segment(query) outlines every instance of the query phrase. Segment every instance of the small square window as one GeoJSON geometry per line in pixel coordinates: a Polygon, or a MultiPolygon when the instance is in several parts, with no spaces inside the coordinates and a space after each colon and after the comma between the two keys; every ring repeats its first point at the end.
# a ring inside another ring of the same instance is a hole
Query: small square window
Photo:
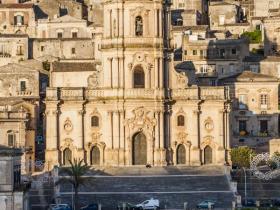
{"type": "Polygon", "coordinates": [[[57,34],[57,38],[62,38],[63,36],[62,32],[58,32],[57,34]]]}
{"type": "Polygon", "coordinates": [[[78,36],[77,32],[72,32],[72,38],[77,38],[78,36]]]}

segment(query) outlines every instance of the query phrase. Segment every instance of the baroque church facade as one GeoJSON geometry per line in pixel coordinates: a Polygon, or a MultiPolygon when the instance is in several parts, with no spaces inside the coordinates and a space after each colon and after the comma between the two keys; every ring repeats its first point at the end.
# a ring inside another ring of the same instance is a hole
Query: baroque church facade
{"type": "Polygon", "coordinates": [[[50,168],[56,165],[69,165],[69,159],[77,158],[84,159],[87,164],[102,166],[125,166],[150,164],[156,166],[163,166],[169,164],[180,165],[223,164],[228,161],[230,136],[229,119],[230,103],[228,90],[224,87],[207,87],[189,86],[187,73],[175,71],[172,56],[166,63],[165,45],[165,35],[166,27],[163,21],[165,5],[159,0],[144,0],[140,2],[128,0],[123,1],[103,0],[104,19],[102,39],[100,43],[101,60],[77,61],[61,60],[52,64],[50,79],[50,86],[47,90],[45,103],[46,107],[46,162],[50,168]]]}

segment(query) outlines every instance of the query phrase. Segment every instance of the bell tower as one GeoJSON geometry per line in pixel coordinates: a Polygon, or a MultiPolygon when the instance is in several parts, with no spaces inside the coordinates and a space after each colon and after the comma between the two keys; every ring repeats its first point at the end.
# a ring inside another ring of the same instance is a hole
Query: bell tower
{"type": "Polygon", "coordinates": [[[163,88],[163,27],[162,23],[163,11],[163,6],[162,1],[156,0],[145,0],[137,2],[137,1],[126,0],[122,1],[118,0],[106,0],[103,2],[104,6],[104,26],[103,37],[101,46],[103,57],[102,59],[104,72],[103,77],[103,86],[109,88],[139,88],[152,89],[163,88]]]}
{"type": "Polygon", "coordinates": [[[124,127],[124,149],[120,148],[119,150],[120,157],[124,157],[124,164],[129,166],[143,161],[133,159],[141,153],[146,158],[141,159],[150,164],[157,165],[166,165],[166,153],[164,135],[164,101],[165,97],[164,92],[164,51],[163,20],[164,16],[163,11],[163,2],[160,0],[144,0],[140,1],[124,0],[103,0],[104,16],[104,28],[101,46],[102,53],[103,75],[103,88],[111,90],[118,95],[112,99],[112,96],[109,103],[114,103],[114,108],[123,113],[123,121],[127,123],[124,127]],[[135,136],[138,136],[139,132],[145,136],[147,141],[146,149],[140,150],[134,140],[135,136]],[[147,121],[154,122],[147,126],[147,121]],[[134,113],[140,113],[138,116],[134,113]]]}

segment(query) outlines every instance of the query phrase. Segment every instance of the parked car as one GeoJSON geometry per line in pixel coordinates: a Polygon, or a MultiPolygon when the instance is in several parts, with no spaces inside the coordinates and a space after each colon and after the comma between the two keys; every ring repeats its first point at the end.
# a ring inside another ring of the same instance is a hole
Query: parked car
{"type": "Polygon", "coordinates": [[[71,206],[67,204],[51,204],[49,208],[49,210],[72,210],[71,206]]]}
{"type": "Polygon", "coordinates": [[[197,203],[197,208],[200,209],[208,209],[210,207],[212,210],[215,206],[215,202],[211,200],[205,200],[203,201],[198,204],[197,203]]]}
{"type": "Polygon", "coordinates": [[[151,198],[151,199],[143,201],[142,203],[136,205],[136,208],[137,206],[140,210],[144,209],[142,210],[146,210],[150,209],[152,210],[156,209],[159,209],[159,200],[151,198]]]}
{"type": "Polygon", "coordinates": [[[256,200],[254,199],[247,199],[247,201],[244,200],[243,203],[244,206],[249,207],[255,207],[256,205],[256,200]]]}
{"type": "Polygon", "coordinates": [[[272,200],[268,199],[263,199],[261,200],[260,201],[260,207],[273,207],[273,203],[272,200]]]}
{"type": "Polygon", "coordinates": [[[98,210],[98,204],[94,203],[90,204],[86,206],[80,208],[80,210],[98,210]]]}
{"type": "Polygon", "coordinates": [[[140,210],[140,207],[137,207],[136,205],[129,203],[122,203],[118,204],[117,210],[140,210]],[[125,209],[123,208],[125,205],[125,209]]]}
{"type": "Polygon", "coordinates": [[[280,198],[278,199],[273,199],[272,202],[273,206],[278,207],[280,207],[280,198]]]}

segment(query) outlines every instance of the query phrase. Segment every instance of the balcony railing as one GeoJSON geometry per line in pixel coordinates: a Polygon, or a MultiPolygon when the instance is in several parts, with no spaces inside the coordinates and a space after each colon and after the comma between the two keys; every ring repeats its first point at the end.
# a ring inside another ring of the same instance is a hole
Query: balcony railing
{"type": "Polygon", "coordinates": [[[253,132],[242,131],[238,132],[233,132],[233,136],[242,138],[255,137],[269,137],[273,136],[272,133],[273,132],[253,132]]]}

